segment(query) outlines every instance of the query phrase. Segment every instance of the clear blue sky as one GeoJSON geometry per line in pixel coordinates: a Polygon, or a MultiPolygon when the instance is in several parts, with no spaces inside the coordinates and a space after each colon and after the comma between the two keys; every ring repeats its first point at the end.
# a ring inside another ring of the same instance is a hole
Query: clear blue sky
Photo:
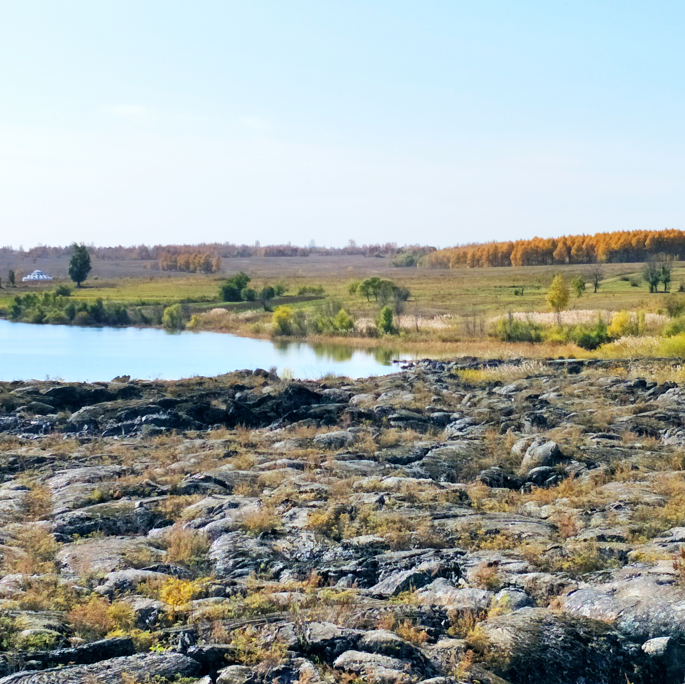
{"type": "Polygon", "coordinates": [[[677,2],[585,1],[303,1],[3,0],[0,4],[0,244],[63,244],[76,240],[101,244],[217,241],[341,245],[347,241],[452,244],[474,241],[609,230],[685,228],[685,3],[677,2]]]}

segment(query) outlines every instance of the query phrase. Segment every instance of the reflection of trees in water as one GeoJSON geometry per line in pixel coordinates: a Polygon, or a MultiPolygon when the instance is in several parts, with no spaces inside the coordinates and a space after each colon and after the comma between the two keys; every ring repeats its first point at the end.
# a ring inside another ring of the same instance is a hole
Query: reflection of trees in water
{"type": "Polygon", "coordinates": [[[356,352],[361,352],[365,354],[370,355],[379,363],[383,365],[390,365],[393,359],[397,356],[397,352],[383,348],[362,349],[344,345],[325,343],[315,343],[309,344],[301,342],[294,342],[275,339],[273,342],[275,349],[281,352],[286,353],[290,351],[299,351],[302,346],[309,347],[312,349],[317,358],[328,361],[343,362],[351,360],[356,352]]]}
{"type": "Polygon", "coordinates": [[[272,343],[277,351],[286,352],[295,347],[299,348],[300,343],[295,343],[277,339],[272,339],[272,343]]]}
{"type": "Polygon", "coordinates": [[[323,343],[317,343],[311,345],[315,355],[319,358],[340,362],[349,361],[353,356],[356,350],[354,348],[344,345],[339,345],[323,343]]]}
{"type": "Polygon", "coordinates": [[[390,365],[393,359],[398,355],[396,351],[378,347],[371,350],[376,361],[384,365],[390,365]]]}

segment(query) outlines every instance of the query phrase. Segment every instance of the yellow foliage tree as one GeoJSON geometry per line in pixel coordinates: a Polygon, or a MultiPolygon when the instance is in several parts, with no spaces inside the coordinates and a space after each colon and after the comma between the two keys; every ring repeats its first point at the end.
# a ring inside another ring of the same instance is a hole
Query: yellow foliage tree
{"type": "Polygon", "coordinates": [[[567,306],[569,299],[569,289],[561,275],[557,274],[554,278],[547,293],[547,300],[549,304],[553,309],[556,312],[559,324],[561,324],[560,312],[567,306]]]}

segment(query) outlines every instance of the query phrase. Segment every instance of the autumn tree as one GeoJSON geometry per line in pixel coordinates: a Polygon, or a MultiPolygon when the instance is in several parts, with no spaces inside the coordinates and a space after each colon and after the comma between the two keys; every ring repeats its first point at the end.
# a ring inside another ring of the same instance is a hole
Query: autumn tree
{"type": "Polygon", "coordinates": [[[569,297],[569,290],[563,278],[559,273],[554,278],[547,293],[547,300],[549,304],[553,309],[557,315],[558,324],[561,325],[561,311],[565,308],[568,303],[569,297]]]}

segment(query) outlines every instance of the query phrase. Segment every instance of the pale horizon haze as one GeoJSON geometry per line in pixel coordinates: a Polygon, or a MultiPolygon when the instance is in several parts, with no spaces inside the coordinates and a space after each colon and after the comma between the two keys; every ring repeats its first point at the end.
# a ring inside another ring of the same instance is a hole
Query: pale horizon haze
{"type": "Polygon", "coordinates": [[[450,245],[463,243],[618,230],[680,228],[685,227],[685,91],[683,87],[685,4],[673,2],[588,1],[564,2],[357,1],[323,2],[92,0],[10,0],[0,3],[0,245],[63,244],[79,241],[101,245],[217,242],[343,245],[348,242],[450,245]]]}

